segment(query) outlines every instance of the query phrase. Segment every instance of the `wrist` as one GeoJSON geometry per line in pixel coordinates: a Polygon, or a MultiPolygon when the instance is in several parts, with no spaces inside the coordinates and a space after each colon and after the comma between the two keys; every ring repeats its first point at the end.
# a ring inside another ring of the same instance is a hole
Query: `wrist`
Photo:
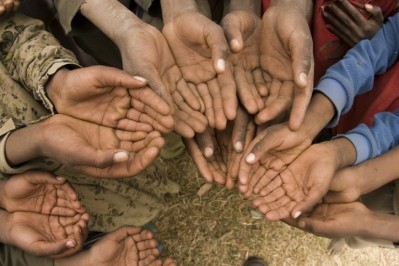
{"type": "Polygon", "coordinates": [[[353,165],[356,159],[356,150],[354,146],[348,139],[344,138],[338,138],[330,141],[324,142],[325,146],[326,144],[330,150],[334,155],[335,153],[335,158],[337,158],[337,169],[340,169],[347,166],[353,165]]]}
{"type": "Polygon", "coordinates": [[[367,228],[366,226],[365,235],[366,237],[379,239],[388,241],[393,242],[399,242],[399,217],[395,215],[380,212],[376,212],[370,211],[370,214],[366,216],[367,228]]]}
{"type": "Polygon", "coordinates": [[[260,15],[261,7],[261,0],[232,0],[230,1],[229,10],[230,12],[240,10],[248,11],[249,12],[257,14],[255,15],[260,15]]]}
{"type": "Polygon", "coordinates": [[[312,141],[320,132],[331,120],[334,116],[335,112],[335,109],[332,103],[324,94],[320,93],[315,93],[312,98],[306,113],[305,118],[303,124],[300,129],[306,131],[306,135],[310,137],[312,141]]]}
{"type": "Polygon", "coordinates": [[[313,0],[271,0],[269,7],[269,8],[273,7],[294,8],[295,8],[303,14],[306,18],[308,22],[310,22],[313,14],[313,0]]]}
{"type": "Polygon", "coordinates": [[[119,47],[120,43],[124,41],[124,39],[128,37],[128,32],[133,29],[137,29],[137,25],[146,24],[140,20],[138,17],[122,4],[118,1],[89,0],[85,0],[80,9],[81,14],[85,16],[89,20],[98,28],[108,37],[119,47]]]}
{"type": "Polygon", "coordinates": [[[62,88],[63,88],[65,84],[64,85],[65,76],[71,71],[64,67],[58,69],[49,79],[45,87],[45,91],[48,97],[55,107],[56,110],[59,103],[63,98],[62,92],[63,92],[62,88]]]}
{"type": "Polygon", "coordinates": [[[2,227],[2,229],[0,232],[0,243],[7,244],[12,244],[9,235],[9,233],[11,230],[12,223],[10,223],[10,218],[11,214],[4,210],[0,209],[0,223],[2,227]]]}
{"type": "Polygon", "coordinates": [[[186,12],[197,12],[198,10],[197,4],[196,4],[195,0],[161,0],[162,17],[163,17],[164,24],[168,23],[170,20],[179,15],[186,12]]]}
{"type": "Polygon", "coordinates": [[[8,138],[5,147],[5,156],[7,161],[11,167],[16,166],[37,158],[41,156],[40,148],[41,144],[40,139],[41,135],[41,131],[39,128],[41,123],[38,123],[22,128],[11,133],[8,138]]]}

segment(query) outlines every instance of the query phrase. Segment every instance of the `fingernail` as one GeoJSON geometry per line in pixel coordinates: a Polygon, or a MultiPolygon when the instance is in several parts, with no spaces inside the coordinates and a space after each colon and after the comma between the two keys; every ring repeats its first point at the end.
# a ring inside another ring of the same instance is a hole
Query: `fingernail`
{"type": "Polygon", "coordinates": [[[300,73],[299,76],[299,82],[303,85],[301,86],[306,86],[307,84],[307,75],[304,73],[300,73]]]}
{"type": "Polygon", "coordinates": [[[66,246],[69,248],[72,248],[76,246],[76,242],[73,240],[69,240],[66,242],[66,246]]]}
{"type": "Polygon", "coordinates": [[[120,151],[122,152],[118,152],[114,154],[113,159],[115,163],[119,163],[127,161],[129,158],[129,153],[125,151],[120,151]]]}
{"type": "Polygon", "coordinates": [[[141,82],[145,83],[148,81],[144,78],[139,76],[133,76],[133,78],[141,82]]]}
{"type": "Polygon", "coordinates": [[[240,48],[240,44],[238,40],[237,39],[233,39],[230,43],[231,48],[234,48],[236,50],[240,48]]]}
{"type": "Polygon", "coordinates": [[[213,154],[213,149],[209,147],[206,147],[204,150],[204,156],[207,158],[211,157],[213,154]]]}
{"type": "Polygon", "coordinates": [[[247,163],[251,163],[255,161],[255,155],[252,153],[248,154],[248,156],[246,157],[246,161],[247,163]]]}
{"type": "Polygon", "coordinates": [[[298,226],[301,228],[305,228],[305,224],[306,225],[304,221],[302,220],[298,222],[298,226]]]}
{"type": "Polygon", "coordinates": [[[237,141],[234,146],[236,151],[238,152],[242,152],[243,148],[243,146],[242,142],[238,141],[237,141]]]}
{"type": "Polygon", "coordinates": [[[225,71],[225,60],[221,59],[218,59],[217,62],[217,69],[222,72],[225,71]]]}
{"type": "Polygon", "coordinates": [[[373,6],[369,4],[365,4],[365,8],[368,10],[372,10],[373,8],[373,6]]]}
{"type": "Polygon", "coordinates": [[[60,176],[57,176],[56,179],[60,181],[66,180],[65,179],[65,178],[60,176]]]}
{"type": "Polygon", "coordinates": [[[294,213],[293,218],[296,219],[301,215],[301,211],[298,211],[294,213]]]}

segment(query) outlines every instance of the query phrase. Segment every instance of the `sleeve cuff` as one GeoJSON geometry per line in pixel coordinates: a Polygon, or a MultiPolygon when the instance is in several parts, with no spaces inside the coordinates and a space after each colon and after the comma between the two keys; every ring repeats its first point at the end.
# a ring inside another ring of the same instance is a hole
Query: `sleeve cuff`
{"type": "Polygon", "coordinates": [[[348,97],[346,92],[344,88],[340,83],[333,79],[326,78],[321,80],[318,85],[314,90],[323,93],[333,104],[335,108],[336,112],[335,116],[334,117],[327,126],[329,127],[333,127],[337,125],[342,112],[347,104],[347,99],[348,97]]]}
{"type": "Polygon", "coordinates": [[[53,104],[45,92],[45,86],[51,76],[55,74],[59,69],[65,66],[70,65],[76,66],[76,68],[82,67],[77,64],[71,62],[65,61],[61,61],[63,62],[56,62],[51,65],[44,76],[40,79],[40,84],[35,92],[35,96],[41,100],[41,101],[47,110],[48,109],[51,113],[53,116],[55,113],[53,104]]]}
{"type": "Polygon", "coordinates": [[[337,137],[341,136],[347,138],[354,146],[356,150],[356,160],[354,164],[355,165],[356,165],[362,162],[371,158],[372,158],[372,148],[368,138],[365,136],[361,134],[357,133],[347,133],[349,134],[342,135],[338,135],[337,137]]]}

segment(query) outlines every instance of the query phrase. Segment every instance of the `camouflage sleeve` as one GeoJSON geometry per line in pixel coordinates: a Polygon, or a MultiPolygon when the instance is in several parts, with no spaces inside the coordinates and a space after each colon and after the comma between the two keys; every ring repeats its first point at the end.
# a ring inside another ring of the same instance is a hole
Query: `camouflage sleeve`
{"type": "Polygon", "coordinates": [[[16,14],[10,17],[0,19],[0,59],[11,77],[22,85],[26,89],[34,95],[35,99],[39,100],[43,103],[45,107],[53,113],[53,105],[47,97],[45,93],[45,85],[51,75],[55,73],[58,69],[66,65],[78,65],[77,61],[73,53],[62,47],[55,38],[51,34],[44,30],[44,26],[42,22],[25,16],[21,14],[16,14]]]}

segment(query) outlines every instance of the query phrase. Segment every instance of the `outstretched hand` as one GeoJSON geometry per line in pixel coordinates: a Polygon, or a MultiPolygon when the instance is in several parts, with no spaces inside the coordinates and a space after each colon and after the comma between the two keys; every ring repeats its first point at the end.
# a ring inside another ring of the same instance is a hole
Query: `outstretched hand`
{"type": "Polygon", "coordinates": [[[158,131],[153,131],[149,133],[140,131],[134,132],[120,130],[116,130],[58,114],[49,118],[41,123],[35,125],[39,133],[45,141],[41,141],[41,152],[43,156],[55,159],[61,163],[91,176],[103,178],[117,178],[130,177],[136,175],[148,167],[157,157],[164,144],[164,140],[158,131]]]}
{"type": "Polygon", "coordinates": [[[129,32],[126,40],[120,43],[119,47],[121,52],[124,70],[131,74],[139,75],[147,79],[150,87],[159,95],[172,107],[175,124],[173,124],[175,132],[184,137],[193,137],[195,133],[199,133],[204,131],[207,125],[206,117],[200,112],[201,108],[201,104],[198,96],[190,89],[175,61],[165,38],[157,29],[143,22],[139,22],[140,26],[135,27],[133,31],[129,32]]]}
{"type": "Polygon", "coordinates": [[[240,102],[250,114],[256,114],[265,107],[261,96],[267,96],[268,93],[265,82],[263,79],[259,58],[260,54],[260,49],[261,19],[255,13],[242,10],[237,10],[229,13],[224,17],[221,23],[223,28],[232,53],[229,54],[229,59],[233,66],[234,77],[237,85],[237,92],[240,102]]]}
{"type": "Polygon", "coordinates": [[[372,215],[372,212],[359,202],[351,202],[353,203],[339,204],[321,204],[315,207],[308,217],[301,217],[298,223],[299,228],[319,236],[331,238],[337,238],[355,236],[362,236],[366,232],[365,228],[369,228],[369,225],[363,221],[367,221],[368,216],[372,215]]]}
{"type": "Polygon", "coordinates": [[[140,77],[133,77],[121,70],[114,68],[103,66],[92,66],[84,68],[72,70],[62,69],[55,74],[46,87],[47,93],[54,104],[57,112],[100,125],[110,127],[131,131],[148,131],[156,130],[166,133],[172,130],[174,125],[173,119],[171,115],[172,109],[164,100],[147,86],[146,80],[140,77]]]}
{"type": "Polygon", "coordinates": [[[226,129],[220,131],[209,128],[202,134],[197,134],[194,139],[183,139],[188,151],[202,176],[209,182],[216,182],[230,189],[234,187],[238,178],[239,164],[244,150],[249,144],[255,133],[255,126],[246,112],[240,107],[237,112],[236,120],[228,122],[226,129]]]}
{"type": "Polygon", "coordinates": [[[231,120],[235,118],[237,105],[236,92],[236,88],[232,72],[232,68],[230,64],[227,60],[228,46],[221,27],[196,11],[183,12],[166,22],[163,29],[163,33],[168,42],[173,54],[185,80],[188,82],[191,87],[195,87],[203,103],[205,114],[211,127],[221,130],[226,127],[227,120],[231,120]]]}
{"type": "Polygon", "coordinates": [[[323,196],[327,193],[330,183],[336,171],[342,166],[342,162],[336,155],[341,153],[334,144],[328,142],[324,144],[315,144],[311,146],[306,150],[274,179],[273,182],[263,189],[266,196],[264,196],[254,200],[254,204],[261,212],[265,214],[267,219],[274,221],[283,219],[289,216],[295,219],[303,213],[310,211],[315,205],[321,201],[323,196]]]}
{"type": "Polygon", "coordinates": [[[84,209],[78,200],[77,195],[72,186],[67,182],[65,178],[55,176],[47,172],[39,171],[30,171],[23,173],[14,175],[8,179],[0,182],[0,206],[8,212],[27,211],[43,214],[47,214],[65,216],[73,216],[77,213],[83,213],[84,209]]]}
{"type": "Polygon", "coordinates": [[[282,123],[271,126],[260,131],[245,150],[240,164],[239,177],[239,184],[240,191],[246,198],[253,194],[261,193],[262,197],[266,195],[266,188],[276,175],[284,169],[293,161],[305,150],[311,145],[312,140],[307,133],[301,130],[296,131],[290,130],[288,123],[282,123]]]}
{"type": "Polygon", "coordinates": [[[81,249],[88,233],[87,224],[89,217],[87,213],[77,214],[72,217],[65,217],[41,214],[29,212],[15,212],[8,215],[5,211],[1,211],[1,215],[7,215],[7,220],[4,226],[4,243],[13,245],[35,256],[45,256],[55,258],[68,256],[77,252],[81,249]]]}
{"type": "MultiPolygon", "coordinates": [[[[282,84],[278,87],[289,90],[280,95],[291,99],[285,102],[285,106],[280,107],[281,112],[291,109],[289,120],[289,125],[291,129],[295,130],[299,128],[304,119],[305,113],[312,95],[314,71],[313,48],[312,38],[306,16],[306,8],[298,6],[297,1],[289,1],[293,3],[289,5],[279,5],[278,3],[268,8],[264,14],[262,20],[263,27],[262,28],[260,48],[260,61],[262,68],[266,75],[265,79],[269,82],[277,81],[282,84]]],[[[273,119],[276,114],[268,114],[264,113],[263,122],[273,119]]],[[[273,107],[272,103],[269,108],[273,107]]]]}
{"type": "Polygon", "coordinates": [[[163,261],[161,261],[158,257],[160,253],[157,247],[157,241],[153,237],[151,232],[142,230],[138,227],[124,226],[108,234],[92,246],[88,252],[89,256],[88,257],[89,265],[107,266],[107,265],[130,266],[137,265],[172,266],[176,265],[172,259],[168,258],[163,261]]]}

